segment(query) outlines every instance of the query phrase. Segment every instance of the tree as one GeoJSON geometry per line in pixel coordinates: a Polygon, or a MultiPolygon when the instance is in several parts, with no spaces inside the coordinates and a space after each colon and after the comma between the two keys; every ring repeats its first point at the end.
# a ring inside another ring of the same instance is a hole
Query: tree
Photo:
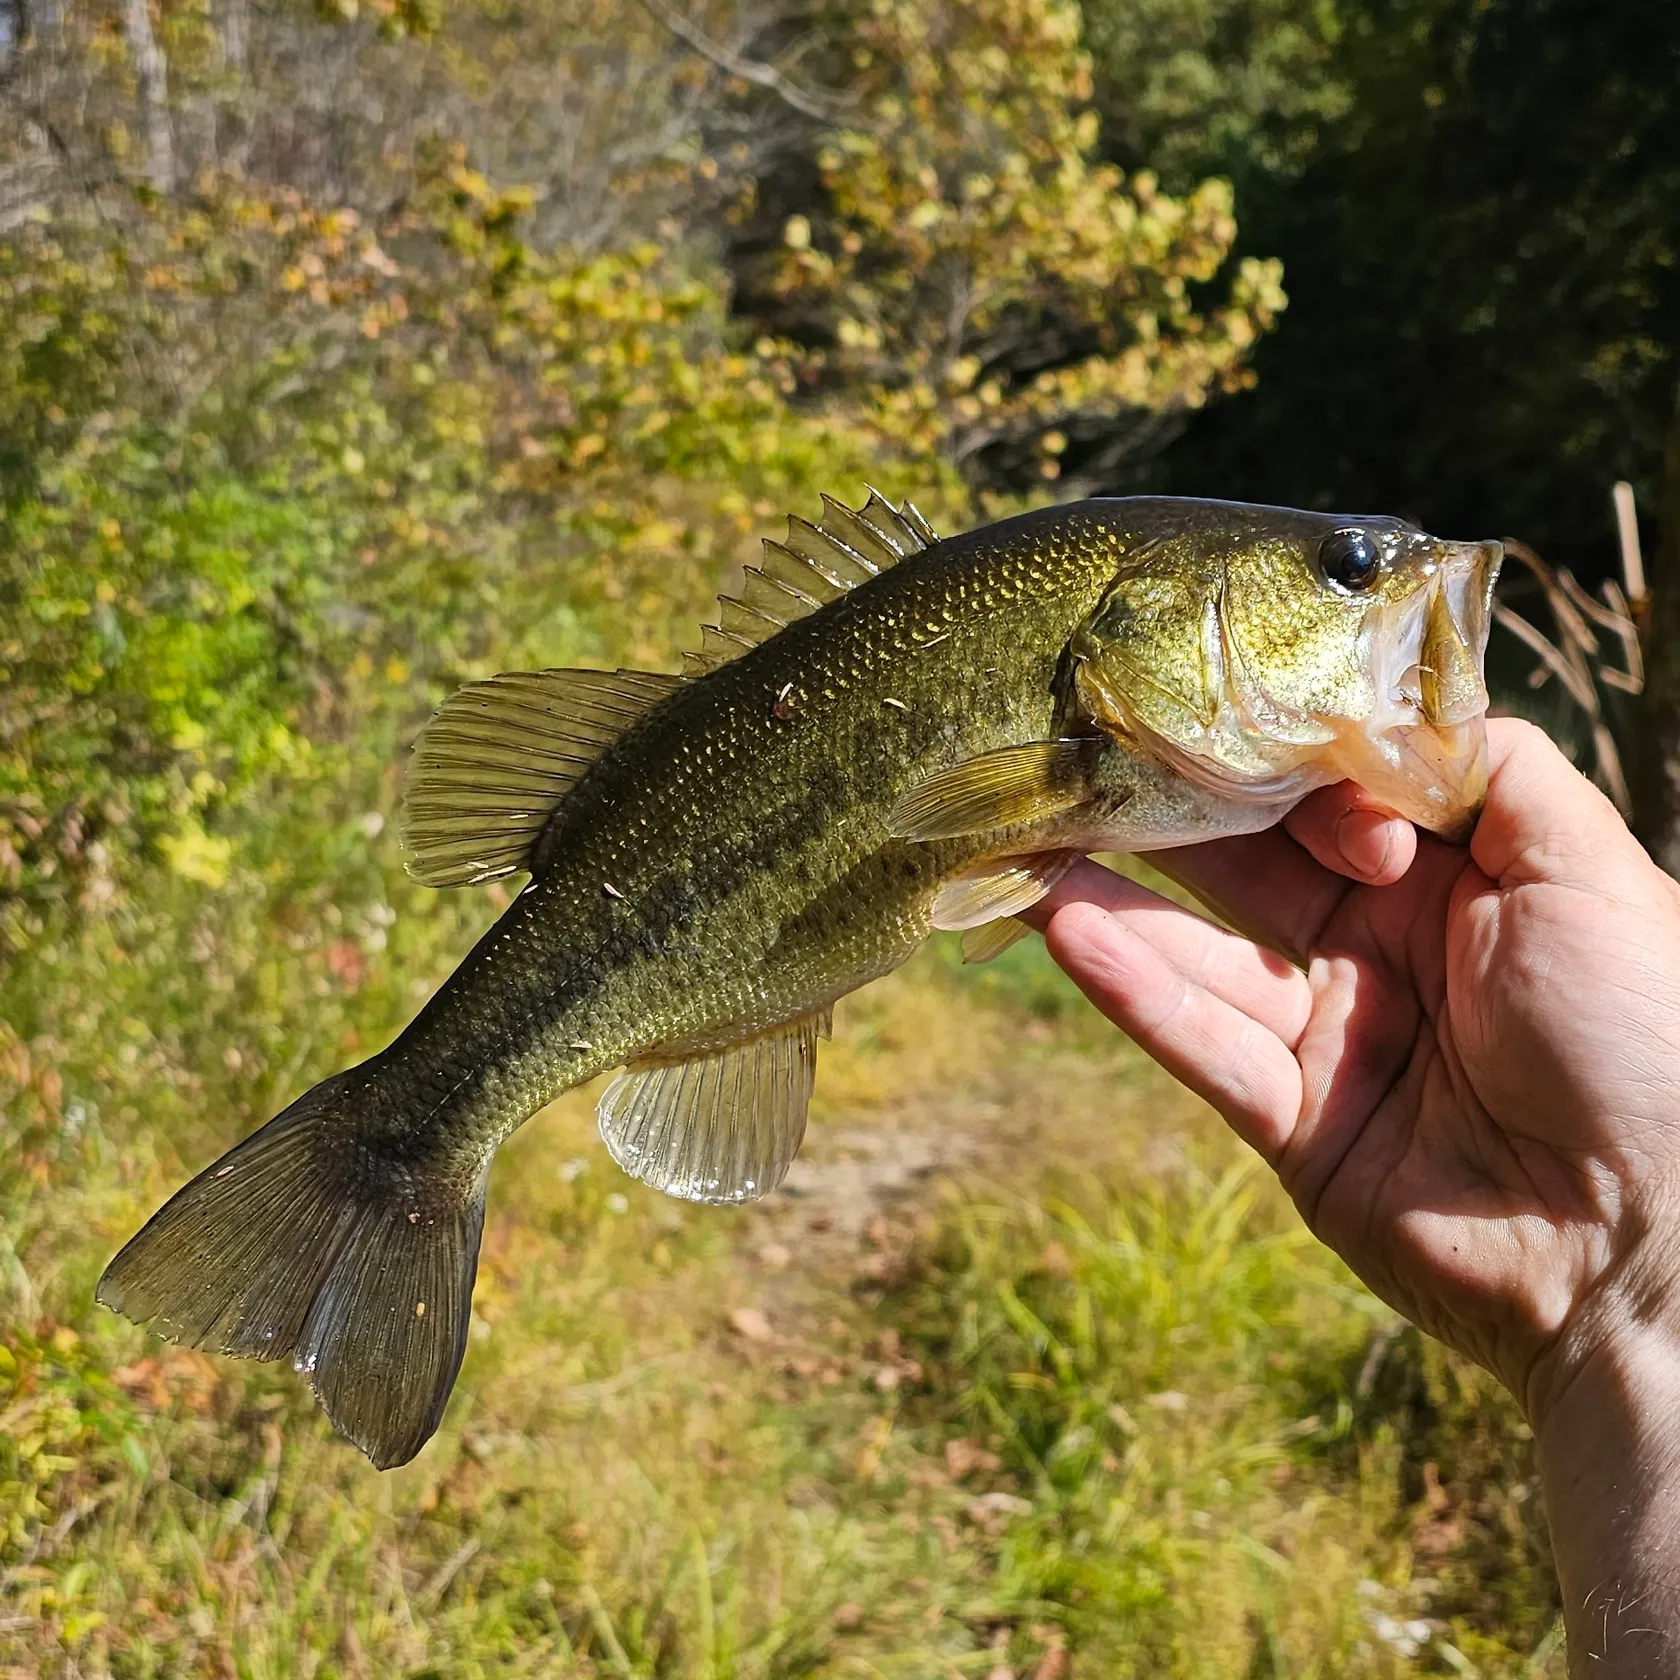
{"type": "Polygon", "coordinates": [[[815,195],[781,222],[779,246],[747,278],[742,305],[806,345],[805,381],[860,394],[874,427],[896,447],[945,455],[978,483],[1025,486],[1061,475],[1064,456],[1076,464],[1064,491],[1100,479],[1115,461],[1174,417],[1248,381],[1247,355],[1284,305],[1277,264],[1248,256],[1221,289],[1209,285],[1229,254],[1236,231],[1229,185],[1213,179],[1173,197],[1144,169],[1129,175],[1102,160],[1087,57],[1073,0],[882,0],[859,17],[851,53],[865,87],[854,116],[819,141],[815,195]]]}
{"type": "Polygon", "coordinates": [[[1291,177],[1310,159],[1319,129],[1336,125],[1348,112],[1351,95],[1339,63],[1344,0],[1085,0],[1083,11],[1108,149],[1129,167],[1154,167],[1173,190],[1181,190],[1211,172],[1231,176],[1246,207],[1246,186],[1257,176],[1291,177]]]}
{"type": "MultiPolygon", "coordinates": [[[[1134,96],[1160,147],[1240,180],[1248,240],[1285,258],[1294,304],[1280,331],[1257,347],[1257,391],[1206,414],[1133,484],[1312,505],[1398,509],[1446,533],[1514,535],[1590,580],[1614,569],[1609,486],[1625,477],[1638,492],[1655,590],[1646,631],[1650,682],[1640,707],[1613,697],[1641,835],[1671,869],[1680,868],[1680,449],[1673,416],[1680,371],[1680,11],[1660,0],[1635,0],[1610,8],[1567,0],[1339,0],[1317,36],[1318,0],[1213,0],[1186,10],[1193,22],[1221,16],[1227,43],[1281,12],[1295,21],[1278,39],[1312,47],[1300,58],[1308,94],[1282,87],[1260,109],[1244,102],[1256,84],[1212,31],[1200,37],[1195,74],[1161,85],[1161,66],[1115,53],[1100,59],[1108,102],[1134,96]]],[[[1140,0],[1087,0],[1097,40],[1122,41],[1148,9],[1140,0]]]]}
{"type": "Polygon", "coordinates": [[[1616,478],[1631,479],[1650,516],[1680,361],[1680,10],[1659,0],[1604,7],[1587,0],[1337,0],[1341,31],[1331,67],[1346,90],[1345,110],[1315,119],[1299,167],[1244,175],[1244,241],[1283,257],[1293,303],[1281,328],[1256,348],[1256,391],[1201,416],[1147,480],[1165,488],[1330,506],[1402,510],[1452,534],[1513,534],[1585,575],[1601,574],[1614,556],[1607,496],[1616,478]]]}

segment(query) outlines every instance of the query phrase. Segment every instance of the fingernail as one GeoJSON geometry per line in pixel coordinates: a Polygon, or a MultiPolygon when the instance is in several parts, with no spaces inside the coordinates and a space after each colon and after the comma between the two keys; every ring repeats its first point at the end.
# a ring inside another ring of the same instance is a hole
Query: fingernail
{"type": "Polygon", "coordinates": [[[1391,826],[1392,819],[1384,813],[1357,808],[1343,812],[1336,829],[1337,847],[1350,871],[1363,877],[1374,878],[1382,874],[1389,863],[1393,841],[1391,826]]]}

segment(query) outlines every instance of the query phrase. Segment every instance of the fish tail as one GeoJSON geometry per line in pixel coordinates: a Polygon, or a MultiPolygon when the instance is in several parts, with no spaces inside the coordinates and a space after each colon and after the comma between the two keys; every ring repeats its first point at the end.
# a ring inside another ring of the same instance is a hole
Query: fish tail
{"type": "Polygon", "coordinates": [[[111,1262],[98,1285],[97,1299],[171,1341],[265,1361],[287,1358],[306,1376],[333,1423],[381,1469],[408,1462],[436,1430],[464,1354],[484,1211],[484,1175],[462,1188],[380,1155],[353,1121],[360,1082],[352,1070],[318,1085],[177,1192],[111,1262]]]}

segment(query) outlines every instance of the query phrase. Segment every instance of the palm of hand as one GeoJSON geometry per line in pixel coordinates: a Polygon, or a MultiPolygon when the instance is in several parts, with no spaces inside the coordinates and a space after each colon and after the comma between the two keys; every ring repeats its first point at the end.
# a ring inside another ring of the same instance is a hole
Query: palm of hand
{"type": "Polygon", "coordinates": [[[1680,991],[1665,970],[1680,951],[1680,895],[1632,841],[1611,808],[1534,732],[1506,724],[1495,733],[1495,786],[1471,855],[1426,841],[1409,869],[1410,841],[1373,874],[1387,885],[1357,884],[1336,873],[1336,825],[1358,801],[1335,789],[1305,806],[1290,831],[1198,848],[1160,861],[1261,943],[1218,930],[1114,877],[1071,876],[1045,917],[1051,950],[1096,1003],[1221,1111],[1274,1166],[1310,1224],[1391,1306],[1497,1373],[1534,1412],[1590,1351],[1600,1326],[1631,1310],[1653,1281],[1628,1275],[1653,1190],[1680,1173],[1680,1133],[1662,1125],[1680,1078],[1680,991]],[[1266,947],[1290,950],[1306,969],[1281,963],[1266,947]]]}
{"type": "Polygon", "coordinates": [[[1348,1259],[1377,1293],[1423,1328],[1494,1370],[1521,1396],[1536,1359],[1613,1261],[1624,1186],[1599,1166],[1601,1151],[1618,1143],[1601,1092],[1580,1089],[1579,1058],[1559,1054],[1583,991],[1605,996],[1591,914],[1604,906],[1553,884],[1509,894],[1461,855],[1431,847],[1399,887],[1352,889],[1318,941],[1307,976],[1315,997],[1313,1020],[1299,1047],[1306,1101],[1277,1166],[1312,1228],[1348,1259]]]}

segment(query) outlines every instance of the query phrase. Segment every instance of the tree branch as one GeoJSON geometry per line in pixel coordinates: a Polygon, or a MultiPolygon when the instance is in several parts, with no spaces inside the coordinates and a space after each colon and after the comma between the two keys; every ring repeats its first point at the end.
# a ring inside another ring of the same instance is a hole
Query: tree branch
{"type": "Polygon", "coordinates": [[[640,0],[645,9],[670,32],[715,66],[727,74],[769,91],[795,110],[819,122],[839,121],[846,107],[840,102],[800,88],[771,65],[744,57],[714,41],[664,0],[640,0]]]}

